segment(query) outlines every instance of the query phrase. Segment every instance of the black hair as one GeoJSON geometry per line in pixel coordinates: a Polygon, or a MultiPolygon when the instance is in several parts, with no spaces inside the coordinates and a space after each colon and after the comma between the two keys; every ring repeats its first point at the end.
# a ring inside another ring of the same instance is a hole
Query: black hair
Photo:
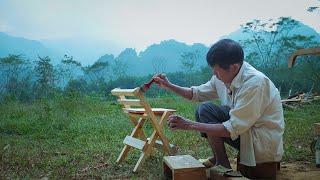
{"type": "Polygon", "coordinates": [[[230,64],[237,64],[237,63],[241,64],[243,63],[244,55],[243,50],[239,43],[230,39],[223,39],[221,40],[220,40],[214,44],[212,46],[209,50],[206,57],[208,65],[211,67],[215,67],[213,66],[217,64],[222,68],[225,69],[229,69],[230,64]]]}

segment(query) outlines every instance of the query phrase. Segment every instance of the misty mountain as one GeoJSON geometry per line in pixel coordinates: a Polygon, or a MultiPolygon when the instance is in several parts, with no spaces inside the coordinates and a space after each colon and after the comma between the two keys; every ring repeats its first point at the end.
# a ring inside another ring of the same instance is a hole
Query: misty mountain
{"type": "Polygon", "coordinates": [[[52,40],[41,40],[41,43],[46,47],[58,53],[63,55],[66,54],[74,57],[74,59],[80,62],[84,65],[87,65],[92,64],[95,60],[99,59],[99,57],[107,52],[112,54],[119,53],[123,48],[119,47],[119,45],[115,43],[103,40],[96,39],[78,38],[66,38],[68,39],[52,40]]]}
{"type": "MultiPolygon", "coordinates": [[[[206,46],[200,43],[196,43],[189,45],[185,43],[174,40],[165,40],[159,43],[152,44],[142,51],[138,53],[135,49],[127,48],[120,52],[119,56],[114,56],[112,52],[119,50],[119,47],[110,42],[105,42],[97,40],[93,41],[88,40],[85,42],[80,39],[73,39],[57,41],[40,41],[30,40],[23,38],[10,36],[4,33],[0,33],[0,57],[4,57],[10,54],[22,54],[30,58],[37,58],[37,55],[44,56],[48,56],[55,62],[60,62],[64,54],[74,57],[74,60],[81,62],[84,66],[98,62],[109,62],[106,71],[110,77],[116,72],[118,68],[125,70],[127,75],[141,76],[151,74],[162,72],[169,73],[167,72],[184,71],[186,67],[183,67],[181,59],[183,54],[190,53],[196,54],[196,63],[194,69],[198,69],[202,66],[207,66],[205,57],[209,47],[206,46]]],[[[308,36],[314,36],[316,41],[320,42],[320,34],[310,27],[301,23],[300,23],[291,31],[291,35],[298,34],[308,36]]],[[[250,38],[252,38],[240,28],[237,30],[220,38],[229,38],[238,41],[250,38]]]]}
{"type": "Polygon", "coordinates": [[[195,67],[197,69],[202,66],[205,66],[206,64],[205,56],[209,48],[200,43],[196,43],[192,45],[188,45],[184,43],[173,40],[166,40],[157,44],[153,44],[145,49],[138,54],[135,49],[128,48],[121,52],[117,57],[113,57],[113,55],[107,54],[99,58],[98,61],[108,61],[112,65],[115,61],[119,61],[127,65],[127,69],[128,75],[142,76],[143,75],[158,73],[163,72],[167,72],[184,71],[181,61],[181,54],[190,52],[198,54],[198,58],[195,67]]]}
{"type": "Polygon", "coordinates": [[[52,57],[52,56],[56,57],[57,55],[50,49],[44,46],[41,42],[33,40],[26,39],[24,38],[11,36],[7,34],[0,32],[0,57],[5,57],[9,55],[10,54],[19,54],[23,55],[28,58],[32,59],[36,59],[38,55],[41,56],[48,56],[52,57]]]}

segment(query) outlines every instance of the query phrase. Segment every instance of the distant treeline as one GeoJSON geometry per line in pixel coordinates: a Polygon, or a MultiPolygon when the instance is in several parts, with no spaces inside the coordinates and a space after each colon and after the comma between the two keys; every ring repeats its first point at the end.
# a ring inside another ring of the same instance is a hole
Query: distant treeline
{"type": "MultiPolygon", "coordinates": [[[[5,102],[9,100],[17,100],[25,102],[29,102],[40,98],[67,97],[92,96],[100,98],[111,98],[110,93],[112,89],[117,87],[126,88],[132,88],[140,86],[151,78],[153,74],[142,76],[137,76],[127,73],[129,59],[119,61],[115,61],[112,65],[107,61],[97,61],[93,65],[84,67],[71,56],[65,55],[59,64],[53,64],[51,59],[48,56],[30,60],[21,55],[10,55],[0,59],[0,102],[5,102]]],[[[264,22],[259,20],[255,20],[242,25],[243,32],[247,35],[246,39],[239,40],[243,47],[246,53],[245,59],[256,68],[266,74],[275,84],[284,96],[288,95],[289,91],[292,93],[299,92],[320,91],[320,57],[315,55],[302,56],[298,58],[294,68],[288,70],[287,61],[290,56],[295,50],[310,47],[319,47],[319,41],[313,36],[309,36],[289,33],[297,26],[298,22],[290,18],[278,18],[280,19],[264,22]]],[[[199,85],[208,81],[212,75],[211,69],[203,63],[205,54],[200,54],[198,51],[182,52],[179,59],[181,69],[175,72],[166,72],[166,64],[162,63],[163,59],[155,57],[152,64],[154,73],[165,72],[169,80],[178,85],[188,87],[194,85],[199,85]]],[[[167,94],[169,92],[153,87],[147,93],[148,96],[155,96],[167,94]]]]}

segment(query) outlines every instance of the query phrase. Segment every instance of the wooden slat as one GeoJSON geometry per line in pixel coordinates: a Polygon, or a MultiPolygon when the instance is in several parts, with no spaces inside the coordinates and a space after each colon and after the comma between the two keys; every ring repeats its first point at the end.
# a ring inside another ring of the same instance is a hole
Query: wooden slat
{"type": "MultiPolygon", "coordinates": [[[[162,141],[158,140],[156,140],[155,143],[154,147],[158,149],[158,150],[162,150],[164,149],[162,141]]],[[[176,145],[170,144],[169,145],[169,146],[171,154],[173,154],[173,155],[177,153],[178,151],[178,149],[176,145]]],[[[147,138],[148,141],[150,138],[147,138]]]]}
{"type": "Polygon", "coordinates": [[[131,89],[124,89],[116,88],[114,89],[110,92],[114,95],[118,96],[122,95],[127,96],[136,96],[138,94],[139,90],[139,88],[131,89]]]}
{"type": "Polygon", "coordinates": [[[303,99],[285,99],[280,101],[283,103],[286,102],[299,102],[303,99]]]}
{"type": "MultiPolygon", "coordinates": [[[[160,116],[165,112],[168,112],[173,113],[171,112],[176,112],[176,110],[172,109],[156,108],[151,108],[151,110],[155,115],[160,116]]],[[[123,110],[128,113],[143,114],[147,113],[145,112],[147,111],[143,108],[124,108],[123,110]]],[[[142,104],[141,101],[140,103],[142,104]]]]}
{"type": "Polygon", "coordinates": [[[312,48],[300,49],[294,52],[291,56],[288,61],[288,67],[290,68],[294,66],[296,59],[299,56],[304,55],[319,54],[320,56],[320,47],[316,47],[312,48]]]}
{"type": "Polygon", "coordinates": [[[136,138],[130,136],[126,136],[123,142],[125,144],[140,150],[143,150],[144,146],[145,146],[146,142],[136,138]]]}
{"type": "Polygon", "coordinates": [[[141,100],[135,99],[118,99],[118,102],[124,105],[135,106],[141,106],[140,101],[141,100]]]}

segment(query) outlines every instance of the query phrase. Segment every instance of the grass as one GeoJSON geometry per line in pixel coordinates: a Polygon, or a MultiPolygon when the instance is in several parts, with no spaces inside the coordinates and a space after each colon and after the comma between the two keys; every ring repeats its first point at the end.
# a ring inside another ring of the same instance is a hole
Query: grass
{"type": "MultiPolygon", "coordinates": [[[[0,179],[7,178],[104,178],[137,178],[141,177],[149,179],[161,178],[162,174],[162,152],[155,151],[136,174],[131,172],[140,154],[139,151],[132,151],[123,163],[118,166],[115,162],[123,146],[122,139],[133,130],[129,120],[122,112],[120,106],[113,101],[104,101],[88,98],[60,98],[52,100],[40,100],[30,104],[24,104],[13,101],[0,105],[0,179]],[[94,168],[102,164],[105,166],[94,168]]],[[[313,129],[313,123],[320,121],[320,102],[314,102],[294,111],[285,109],[285,117],[286,125],[284,142],[285,146],[285,152],[284,161],[307,161],[314,162],[314,155],[310,150],[309,146],[315,135],[313,129]]],[[[170,131],[166,126],[165,133],[171,143],[179,145],[179,154],[189,154],[197,158],[202,158],[212,155],[211,151],[206,141],[199,137],[198,133],[187,131],[170,131]]],[[[197,104],[186,101],[178,97],[166,97],[159,99],[148,99],[152,106],[171,108],[177,109],[179,114],[192,120],[197,104]]],[[[231,156],[235,156],[236,152],[229,148],[227,153],[231,156]]],[[[145,129],[149,134],[152,126],[146,125],[145,129]]]]}

